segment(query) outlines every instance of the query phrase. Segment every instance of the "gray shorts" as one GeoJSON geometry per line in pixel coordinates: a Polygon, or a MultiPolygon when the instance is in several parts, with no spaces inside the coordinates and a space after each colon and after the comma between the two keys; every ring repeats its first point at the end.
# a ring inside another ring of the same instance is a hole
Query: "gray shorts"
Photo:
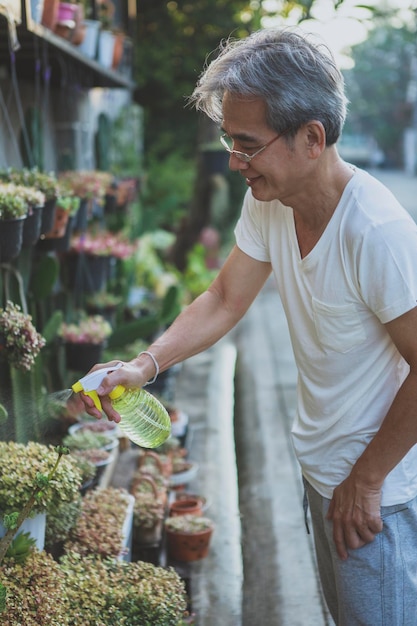
{"type": "Polygon", "coordinates": [[[319,572],[325,598],[330,612],[337,626],[417,626],[417,498],[404,504],[380,508],[383,521],[383,531],[376,536],[374,541],[356,550],[349,550],[349,558],[344,561],[339,558],[336,552],[332,536],[332,522],[325,519],[330,501],[317,493],[309,484],[305,483],[311,514],[319,572]]]}

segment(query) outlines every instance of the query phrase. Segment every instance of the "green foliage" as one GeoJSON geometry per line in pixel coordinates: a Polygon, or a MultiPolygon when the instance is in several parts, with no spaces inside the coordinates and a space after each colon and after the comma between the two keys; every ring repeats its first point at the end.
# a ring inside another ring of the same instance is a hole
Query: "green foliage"
{"type": "Polygon", "coordinates": [[[123,347],[140,339],[148,338],[164,325],[171,323],[178,314],[180,310],[180,299],[179,301],[180,291],[176,286],[171,286],[167,291],[164,297],[159,311],[155,313],[150,313],[130,322],[119,325],[113,332],[108,341],[108,346],[109,350],[114,350],[123,347]]]}
{"type": "Polygon", "coordinates": [[[113,123],[111,135],[110,150],[110,167],[115,176],[124,178],[129,177],[137,178],[141,173],[142,168],[143,120],[143,113],[140,107],[135,104],[130,104],[122,109],[119,115],[113,123]]]}
{"type": "Polygon", "coordinates": [[[13,540],[10,545],[6,553],[6,558],[12,558],[17,563],[24,563],[36,545],[36,540],[32,538],[29,532],[20,532],[13,540]]]}
{"type": "Polygon", "coordinates": [[[187,259],[187,265],[183,275],[184,285],[189,295],[191,300],[193,300],[206,290],[218,273],[218,270],[206,268],[205,249],[202,244],[196,244],[189,253],[187,259]]]}
{"type": "Polygon", "coordinates": [[[353,68],[344,72],[350,102],[348,119],[346,125],[346,132],[362,132],[374,136],[392,165],[400,165],[402,161],[402,143],[404,130],[411,122],[412,108],[406,101],[407,91],[411,75],[411,60],[415,52],[415,32],[413,27],[406,26],[398,28],[384,24],[376,27],[370,32],[368,39],[352,48],[353,68]]]}
{"type": "Polygon", "coordinates": [[[56,258],[45,254],[40,260],[35,271],[33,273],[30,287],[33,295],[37,300],[42,300],[51,295],[53,289],[59,274],[59,263],[56,258]]]}
{"type": "Polygon", "coordinates": [[[178,150],[163,158],[149,157],[146,173],[146,182],[141,199],[142,217],[142,232],[148,232],[160,228],[171,229],[179,223],[181,219],[186,213],[188,203],[192,194],[193,184],[195,173],[195,164],[192,159],[184,158],[178,150]]]}
{"type": "Polygon", "coordinates": [[[62,310],[56,310],[52,315],[46,323],[43,329],[43,336],[47,344],[47,345],[54,341],[58,334],[63,322],[64,315],[62,310]]]}
{"type": "Polygon", "coordinates": [[[61,559],[61,569],[65,575],[66,594],[71,604],[70,625],[93,624],[100,626],[177,626],[186,609],[185,589],[183,582],[173,568],[166,569],[142,562],[125,563],[108,560],[104,561],[92,556],[83,557],[70,552],[61,559]]]}

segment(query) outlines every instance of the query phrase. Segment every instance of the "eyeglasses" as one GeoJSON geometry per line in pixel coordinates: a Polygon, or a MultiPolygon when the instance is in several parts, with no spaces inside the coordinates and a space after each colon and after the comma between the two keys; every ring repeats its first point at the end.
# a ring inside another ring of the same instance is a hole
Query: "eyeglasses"
{"type": "Polygon", "coordinates": [[[272,139],[253,154],[249,155],[246,153],[239,151],[233,149],[233,139],[226,134],[221,135],[220,142],[230,155],[233,155],[241,161],[247,163],[249,163],[254,157],[258,155],[262,152],[275,141],[286,133],[281,133],[272,139]]]}

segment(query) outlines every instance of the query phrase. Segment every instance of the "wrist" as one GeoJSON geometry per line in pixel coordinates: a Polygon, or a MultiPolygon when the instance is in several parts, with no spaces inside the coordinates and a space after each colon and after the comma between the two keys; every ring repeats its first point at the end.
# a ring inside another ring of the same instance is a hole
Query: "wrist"
{"type": "Polygon", "coordinates": [[[145,386],[151,384],[155,382],[159,374],[160,368],[157,360],[153,353],[149,351],[141,351],[136,358],[136,360],[145,362],[147,358],[152,367],[150,369],[149,376],[147,376],[147,382],[142,385],[145,386]]]}

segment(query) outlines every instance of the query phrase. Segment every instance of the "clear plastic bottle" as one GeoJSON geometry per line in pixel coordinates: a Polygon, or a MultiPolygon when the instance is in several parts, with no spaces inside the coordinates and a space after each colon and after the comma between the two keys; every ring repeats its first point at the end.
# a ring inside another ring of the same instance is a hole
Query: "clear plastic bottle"
{"type": "MultiPolygon", "coordinates": [[[[113,407],[122,417],[118,425],[130,440],[141,447],[152,448],[160,446],[169,436],[171,432],[171,421],[168,413],[165,408],[157,398],[143,388],[127,389],[121,385],[117,385],[109,394],[113,407]]],[[[121,364],[108,370],[104,369],[98,370],[87,375],[72,385],[72,390],[77,393],[82,391],[91,397],[98,409],[102,410],[101,402],[96,391],[105,376],[123,365],[121,364]]]]}
{"type": "Polygon", "coordinates": [[[140,446],[147,448],[155,448],[159,446],[167,439],[171,432],[171,420],[164,406],[151,394],[143,389],[125,389],[121,386],[117,386],[109,395],[112,401],[113,408],[120,414],[121,418],[119,426],[131,441],[140,446]]]}

